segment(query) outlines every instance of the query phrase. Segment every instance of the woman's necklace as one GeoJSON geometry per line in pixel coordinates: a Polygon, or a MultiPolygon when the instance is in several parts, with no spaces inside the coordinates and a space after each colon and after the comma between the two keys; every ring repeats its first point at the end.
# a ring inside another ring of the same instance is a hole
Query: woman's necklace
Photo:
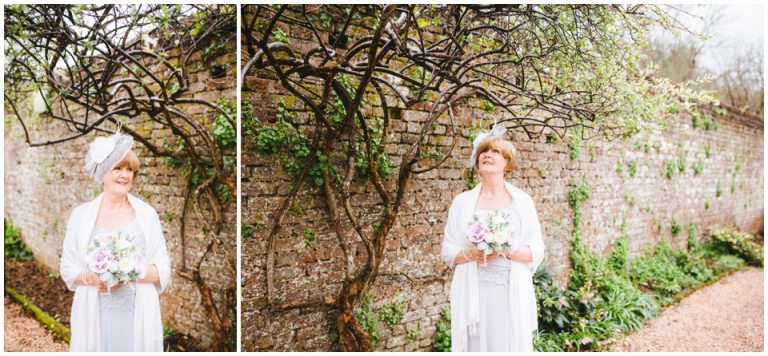
{"type": "Polygon", "coordinates": [[[124,203],[120,209],[119,209],[115,212],[111,212],[106,209],[106,207],[104,208],[107,213],[111,215],[115,215],[119,213],[127,206],[128,200],[127,198],[124,203]]]}
{"type": "Polygon", "coordinates": [[[482,189],[479,194],[488,199],[493,199],[497,198],[503,194],[504,192],[503,188],[502,191],[497,194],[498,195],[493,196],[489,196],[482,193],[482,189]]]}

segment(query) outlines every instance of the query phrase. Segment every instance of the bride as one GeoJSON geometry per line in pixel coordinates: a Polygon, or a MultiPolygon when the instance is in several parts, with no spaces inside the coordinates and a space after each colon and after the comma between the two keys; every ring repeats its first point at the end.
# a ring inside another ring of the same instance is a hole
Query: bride
{"type": "Polygon", "coordinates": [[[97,137],[86,155],[86,169],[97,182],[103,185],[103,193],[93,200],[75,208],[68,221],[61,262],[60,273],[70,290],[75,292],[71,315],[71,332],[70,351],[163,351],[162,322],[160,312],[159,295],[167,286],[170,280],[170,263],[158,215],[151,206],[128,193],[140,167],[138,157],[130,150],[134,139],[117,133],[111,137],[97,137]],[[143,276],[129,286],[120,282],[111,288],[95,273],[88,267],[88,247],[97,236],[119,233],[130,236],[144,251],[147,267],[143,276]]]}
{"type": "Polygon", "coordinates": [[[450,208],[441,253],[443,261],[454,270],[450,293],[452,341],[452,351],[484,352],[489,351],[533,351],[532,333],[537,327],[537,313],[532,276],[543,259],[544,246],[539,222],[533,201],[529,195],[504,180],[506,174],[516,167],[516,151],[512,143],[502,137],[506,130],[502,127],[496,127],[489,133],[482,133],[473,141],[474,148],[470,162],[481,178],[481,183],[471,190],[457,195],[450,208]],[[483,219],[491,214],[503,217],[517,231],[515,241],[509,249],[495,252],[487,256],[469,241],[470,225],[474,218],[483,219]]]}

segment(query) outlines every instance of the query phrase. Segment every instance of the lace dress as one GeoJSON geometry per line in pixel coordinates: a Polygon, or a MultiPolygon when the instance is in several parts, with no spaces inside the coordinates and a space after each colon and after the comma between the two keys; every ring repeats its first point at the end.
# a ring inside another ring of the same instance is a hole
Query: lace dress
{"type": "MultiPolygon", "coordinates": [[[[487,263],[487,267],[478,266],[480,315],[479,336],[468,338],[467,351],[472,352],[488,352],[511,351],[510,341],[512,332],[511,314],[509,300],[510,261],[502,256],[493,261],[487,263]]],[[[521,217],[511,204],[500,211],[507,213],[511,223],[517,230],[521,232],[521,217]]],[[[476,209],[474,213],[485,212],[476,209]]]]}
{"type": "MultiPolygon", "coordinates": [[[[134,317],[135,296],[137,292],[129,286],[125,284],[119,288],[111,291],[111,297],[105,293],[99,295],[101,342],[101,351],[118,351],[129,352],[133,351],[134,317]]],[[[137,243],[146,249],[146,241],[143,235],[136,219],[134,219],[131,223],[119,229],[106,229],[95,225],[89,241],[89,246],[93,241],[94,237],[104,233],[116,233],[119,231],[134,237],[137,243]]]]}

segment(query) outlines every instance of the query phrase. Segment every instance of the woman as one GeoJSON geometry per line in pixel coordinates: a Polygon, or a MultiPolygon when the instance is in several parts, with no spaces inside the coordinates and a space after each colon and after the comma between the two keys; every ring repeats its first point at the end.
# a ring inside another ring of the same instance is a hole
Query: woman
{"type": "Polygon", "coordinates": [[[533,351],[532,334],[537,329],[537,311],[532,280],[532,276],[543,259],[544,246],[537,214],[532,200],[529,195],[504,181],[505,175],[516,167],[516,152],[512,143],[502,138],[507,129],[503,127],[496,127],[489,133],[481,133],[473,143],[474,147],[470,163],[481,178],[481,183],[471,190],[458,195],[452,203],[446,225],[441,254],[443,259],[454,271],[450,294],[452,338],[452,351],[533,351]],[[497,251],[487,256],[467,239],[473,217],[493,213],[502,212],[518,233],[518,240],[509,250],[497,251]]]}
{"type": "Polygon", "coordinates": [[[61,261],[60,273],[70,290],[75,292],[71,316],[71,332],[70,351],[163,351],[162,321],[160,315],[159,295],[167,286],[170,280],[170,264],[162,231],[157,213],[151,206],[128,193],[139,166],[138,157],[130,151],[133,141],[131,137],[117,133],[111,137],[99,137],[92,143],[86,158],[86,169],[96,181],[102,184],[104,192],[92,201],[75,208],[68,222],[61,261]],[[105,233],[118,231],[131,236],[135,242],[144,248],[144,257],[147,262],[146,274],[129,286],[119,283],[108,290],[106,282],[88,268],[88,246],[92,244],[95,236],[105,233]]]}

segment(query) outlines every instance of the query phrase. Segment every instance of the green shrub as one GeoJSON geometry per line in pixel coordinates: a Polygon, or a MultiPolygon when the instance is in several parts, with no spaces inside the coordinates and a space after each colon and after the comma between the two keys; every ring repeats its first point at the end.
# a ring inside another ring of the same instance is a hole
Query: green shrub
{"type": "Polygon", "coordinates": [[[749,234],[741,234],[737,232],[724,229],[717,229],[712,232],[712,239],[713,243],[721,248],[742,258],[750,265],[760,267],[764,267],[764,251],[763,247],[754,241],[754,237],[749,234]]]}
{"type": "Polygon", "coordinates": [[[5,228],[4,232],[5,238],[4,254],[5,258],[12,258],[20,260],[32,260],[33,256],[33,252],[27,247],[21,238],[20,233],[20,227],[14,227],[9,220],[5,220],[5,228]]]}
{"type": "Polygon", "coordinates": [[[630,264],[630,277],[635,285],[641,285],[652,290],[653,293],[661,305],[666,305],[672,302],[674,296],[685,288],[695,284],[695,279],[689,276],[675,263],[675,259],[669,246],[665,239],[657,247],[653,256],[642,256],[633,260],[630,264]]]}
{"type": "Polygon", "coordinates": [[[725,272],[727,270],[732,270],[741,269],[745,264],[744,259],[731,255],[722,255],[717,257],[715,261],[715,265],[721,272],[725,272]]]}
{"type": "Polygon", "coordinates": [[[694,250],[698,250],[700,246],[699,243],[696,233],[697,233],[697,228],[694,222],[689,223],[688,232],[688,250],[690,251],[694,250]]]}
{"type": "Polygon", "coordinates": [[[622,219],[621,232],[619,237],[616,241],[610,255],[608,264],[613,271],[619,273],[624,273],[629,253],[629,249],[630,237],[626,228],[626,219],[622,219]]]}
{"type": "Polygon", "coordinates": [[[549,332],[538,332],[533,340],[533,348],[535,352],[563,352],[567,351],[562,342],[557,335],[549,332]]]}

